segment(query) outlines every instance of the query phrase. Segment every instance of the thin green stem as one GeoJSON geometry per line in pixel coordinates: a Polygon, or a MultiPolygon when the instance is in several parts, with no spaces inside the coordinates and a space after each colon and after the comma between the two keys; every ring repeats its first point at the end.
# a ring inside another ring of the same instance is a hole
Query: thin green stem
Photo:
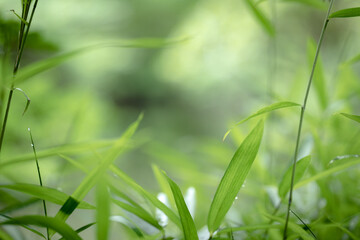
{"type": "MultiPolygon", "coordinates": [[[[13,74],[13,78],[15,78],[17,72],[21,61],[24,48],[29,31],[37,5],[38,1],[39,0],[35,0],[30,16],[30,18],[27,26],[21,21],[20,29],[19,34],[19,45],[16,60],[14,65],[13,74]]],[[[7,122],[10,108],[12,100],[14,89],[14,83],[12,83],[10,88],[8,100],[6,108],[0,135],[0,153],[1,153],[7,122]]],[[[29,1],[26,3],[23,2],[22,16],[26,21],[30,7],[31,1],[29,1]]]]}
{"type": "MultiPolygon", "coordinates": [[[[33,150],[34,155],[37,169],[38,177],[41,188],[43,185],[41,174],[40,168],[37,155],[35,146],[32,134],[30,128],[28,128],[29,133],[31,142],[31,146],[33,150]]],[[[46,204],[45,200],[42,200],[44,212],[45,217],[48,217],[46,204]]],[[[50,235],[49,228],[47,228],[47,239],[50,240],[50,235]]]]}
{"type": "Polygon", "coordinates": [[[294,185],[296,166],[300,141],[303,122],[305,112],[307,104],[309,94],[317,62],[319,54],[323,40],[326,29],[328,25],[329,20],[329,16],[331,11],[334,0],[331,0],[330,4],[329,5],[326,17],[324,21],[323,27],[318,42],[315,57],[313,63],[312,68],[307,87],[302,107],[301,106],[301,111],[298,130],[297,134],[296,143],[293,162],[292,174],[291,179],[289,196],[288,205],[285,223],[283,237],[284,240],[288,239],[287,238],[287,232],[290,213],[291,209],[291,205],[293,196],[294,185]]]}

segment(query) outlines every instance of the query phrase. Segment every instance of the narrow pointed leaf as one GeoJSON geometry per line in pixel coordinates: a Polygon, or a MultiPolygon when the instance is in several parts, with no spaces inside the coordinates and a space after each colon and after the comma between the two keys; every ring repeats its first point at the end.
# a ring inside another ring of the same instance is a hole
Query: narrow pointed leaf
{"type": "MultiPolygon", "coordinates": [[[[28,226],[23,224],[20,224],[18,225],[30,231],[43,238],[46,239],[46,237],[40,232],[28,226]]],[[[7,219],[12,220],[13,220],[13,218],[5,215],[4,214],[0,214],[0,216],[1,216],[7,219]]],[[[1,236],[0,239],[2,239],[1,236]]]]}
{"type": "Polygon", "coordinates": [[[124,147],[128,140],[132,137],[141,121],[144,114],[140,114],[138,118],[135,122],[131,124],[122,136],[122,137],[115,142],[111,149],[108,150],[108,153],[97,168],[93,169],[85,178],[82,182],[74,192],[67,200],[57,214],[56,217],[65,221],[70,215],[77,207],[78,202],[83,199],[90,190],[94,187],[104,174],[115,159],[124,151],[124,147]]]}
{"type": "Polygon", "coordinates": [[[300,106],[301,106],[300,104],[292,102],[284,101],[282,102],[280,102],[272,104],[263,108],[262,108],[253,114],[246,118],[242,120],[237,123],[227,131],[223,138],[224,141],[233,128],[251,119],[261,115],[264,114],[271,112],[278,109],[291,107],[300,106]]]}
{"type": "Polygon", "coordinates": [[[360,116],[359,115],[355,115],[344,113],[339,113],[342,115],[346,117],[359,123],[360,123],[360,116]]]}
{"type": "Polygon", "coordinates": [[[274,36],[275,34],[275,30],[273,26],[269,20],[255,4],[253,1],[254,0],[245,0],[245,1],[250,8],[256,18],[263,28],[270,36],[274,36]]]}
{"type": "Polygon", "coordinates": [[[31,102],[31,100],[25,92],[24,90],[23,92],[23,90],[19,88],[15,88],[15,90],[20,91],[25,97],[27,101],[26,104],[25,108],[22,115],[24,115],[26,112],[31,102]]]}
{"type": "Polygon", "coordinates": [[[261,141],[263,135],[264,123],[262,119],[255,127],[242,143],[234,155],[224,174],[218,187],[212,202],[209,213],[208,218],[208,227],[211,234],[216,230],[217,230],[231,206],[249,172],[253,162],[257,154],[261,141]]]}
{"type": "Polygon", "coordinates": [[[62,221],[52,217],[48,217],[33,215],[29,215],[31,216],[25,216],[14,218],[10,220],[0,223],[0,225],[34,225],[43,227],[51,229],[63,236],[65,239],[80,240],[82,239],[79,236],[72,228],[62,221]]]}
{"type": "MultiPolygon", "coordinates": [[[[77,233],[80,233],[84,231],[89,228],[95,224],[97,223],[95,222],[91,223],[85,225],[81,227],[76,230],[77,233]]],[[[63,236],[62,238],[58,239],[60,240],[64,240],[63,236]]]]}
{"type": "Polygon", "coordinates": [[[355,17],[359,17],[360,15],[360,7],[355,7],[357,8],[353,8],[343,9],[335,12],[330,15],[329,18],[344,18],[355,17]]]}
{"type": "Polygon", "coordinates": [[[175,207],[176,205],[174,199],[170,196],[172,196],[171,190],[168,183],[166,178],[163,174],[159,167],[157,166],[158,165],[152,164],[152,168],[155,176],[159,185],[160,185],[161,191],[166,194],[169,200],[172,207],[175,207]]]}
{"type": "Polygon", "coordinates": [[[194,240],[198,239],[198,237],[196,227],[193,219],[190,213],[186,204],[182,193],[180,189],[177,184],[173,181],[164,173],[163,173],[165,177],[166,177],[172,191],[178,211],[179,213],[182,226],[184,237],[185,240],[194,240]]]}
{"type": "MultiPolygon", "coordinates": [[[[296,165],[295,174],[294,184],[295,184],[301,179],[309,165],[311,161],[311,156],[309,155],[299,160],[296,165]]],[[[281,199],[285,198],[285,197],[287,193],[290,189],[290,185],[293,167],[292,165],[286,172],[279,185],[279,195],[281,199]]]]}
{"type": "MultiPolygon", "coordinates": [[[[56,189],[46,187],[37,185],[27,184],[22,184],[18,183],[20,184],[6,185],[0,185],[0,188],[4,188],[9,189],[28,194],[40,199],[44,200],[49,201],[56,204],[63,205],[69,196],[66,194],[56,189]]],[[[84,209],[95,209],[95,207],[85,202],[80,202],[78,207],[84,209]]]]}
{"type": "Polygon", "coordinates": [[[158,224],[158,223],[155,218],[150,215],[147,211],[142,208],[136,207],[121,201],[115,199],[111,200],[117,205],[126,211],[131,213],[135,215],[143,220],[148,223],[160,230],[164,229],[158,224]]]}
{"type": "Polygon", "coordinates": [[[134,190],[147,199],[157,208],[163,212],[166,216],[180,228],[182,227],[179,217],[169,208],[163,203],[156,198],[155,196],[148,192],[139,185],[132,179],[122,171],[118,168],[112,165],[110,168],[113,173],[114,173],[134,190]]]}
{"type": "Polygon", "coordinates": [[[313,176],[300,181],[296,184],[295,184],[294,188],[298,188],[311,182],[319,180],[327,177],[335,173],[343,170],[358,164],[360,164],[360,156],[358,155],[348,155],[344,156],[340,156],[332,160],[331,160],[329,168],[321,172],[314,175],[313,176]],[[335,163],[337,164],[332,164],[335,163]]]}
{"type": "Polygon", "coordinates": [[[109,193],[107,187],[106,180],[102,179],[98,182],[98,184],[96,188],[96,210],[97,232],[97,239],[101,239],[104,240],[108,239],[109,228],[110,224],[109,225],[110,211],[110,198],[109,193]]]}

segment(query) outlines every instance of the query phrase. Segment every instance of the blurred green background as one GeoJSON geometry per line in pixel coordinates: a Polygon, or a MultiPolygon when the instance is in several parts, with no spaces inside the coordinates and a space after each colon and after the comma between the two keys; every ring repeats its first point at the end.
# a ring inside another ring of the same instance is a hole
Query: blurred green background
{"type": "MultiPolygon", "coordinates": [[[[10,115],[2,155],[3,162],[32,152],[27,128],[31,128],[38,151],[63,144],[83,143],[116,138],[144,111],[144,119],[129,151],[116,163],[146,189],[155,193],[159,191],[150,166],[155,162],[183,187],[195,186],[201,207],[197,208],[196,222],[200,229],[205,223],[207,211],[213,193],[234,152],[255,121],[239,126],[224,143],[221,138],[233,124],[266,105],[282,100],[302,102],[310,70],[309,52],[319,36],[326,10],[326,3],[322,1],[257,1],[256,6],[272,24],[276,34],[271,35],[245,1],[225,0],[162,1],[158,0],[132,1],[115,0],[59,1],[39,1],[22,62],[23,66],[69,51],[94,44],[111,42],[120,39],[147,38],[163,38],[181,41],[162,48],[146,49],[124,48],[99,48],[78,56],[17,86],[31,98],[31,104],[27,113],[22,116],[25,100],[21,93],[16,92],[10,115]]],[[[312,89],[302,139],[301,156],[313,153],[313,173],[338,155],[359,154],[358,125],[335,114],[341,112],[359,114],[360,85],[358,76],[360,72],[359,63],[350,66],[342,64],[360,52],[360,18],[331,21],[325,37],[321,55],[324,84],[312,89]],[[322,93],[326,100],[321,100],[322,93]]],[[[243,215],[233,215],[234,223],[245,222],[253,216],[246,214],[263,203],[267,195],[263,184],[275,186],[289,166],[293,153],[299,114],[298,109],[285,109],[269,116],[259,158],[244,188],[241,203],[256,202],[252,207],[236,206],[243,215]]],[[[1,77],[9,76],[14,59],[19,21],[10,9],[20,12],[20,1],[0,0],[1,77]]],[[[60,187],[70,195],[83,176],[57,156],[41,162],[46,186],[60,187]]],[[[1,183],[20,182],[37,183],[37,177],[33,162],[24,162],[1,168],[1,183]]],[[[319,192],[315,185],[309,190],[313,197],[304,200],[304,213],[317,203],[315,192],[319,192]]],[[[336,1],[334,9],[357,6],[355,1],[336,1]]],[[[73,156],[84,162],[91,151],[73,156]]],[[[353,181],[360,171],[357,167],[357,172],[346,177],[353,181]]],[[[355,206],[359,206],[358,195],[355,206]]],[[[4,86],[6,96],[8,86],[4,86]]]]}

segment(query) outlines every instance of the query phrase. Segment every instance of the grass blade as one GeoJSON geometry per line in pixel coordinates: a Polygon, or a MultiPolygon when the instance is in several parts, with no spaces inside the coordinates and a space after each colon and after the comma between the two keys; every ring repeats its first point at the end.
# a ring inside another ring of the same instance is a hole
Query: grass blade
{"type": "Polygon", "coordinates": [[[357,8],[353,8],[343,9],[335,12],[330,15],[329,18],[343,18],[356,17],[360,16],[360,7],[355,7],[357,8]]]}
{"type": "Polygon", "coordinates": [[[128,140],[132,137],[141,121],[143,117],[143,114],[140,114],[138,118],[135,122],[130,125],[121,138],[117,140],[109,151],[107,155],[103,160],[99,166],[89,173],[78,187],[74,192],[67,200],[59,211],[56,216],[57,218],[65,221],[76,208],[77,208],[78,204],[86,195],[96,184],[101,178],[106,171],[115,159],[124,151],[124,147],[128,140]]]}
{"type": "MultiPolygon", "coordinates": [[[[292,172],[293,164],[286,172],[279,185],[279,195],[281,199],[285,198],[285,197],[287,193],[290,189],[290,185],[292,172]]],[[[301,179],[309,165],[311,161],[311,157],[310,155],[301,159],[297,162],[295,175],[294,184],[295,184],[301,179]]]]}
{"type": "Polygon", "coordinates": [[[245,1],[250,8],[253,13],[258,21],[266,32],[271,36],[274,36],[275,34],[275,30],[273,26],[269,20],[258,8],[253,1],[254,0],[245,0],[245,1]]]}
{"type": "Polygon", "coordinates": [[[166,178],[158,166],[154,164],[152,164],[152,168],[155,176],[160,187],[162,192],[165,193],[169,200],[172,207],[175,207],[176,205],[174,199],[170,196],[172,196],[171,190],[168,183],[166,178]]]}
{"type": "Polygon", "coordinates": [[[134,190],[150,201],[155,207],[161,210],[164,214],[168,216],[169,219],[173,222],[181,229],[182,227],[181,222],[178,216],[169,208],[163,203],[156,198],[155,196],[148,192],[139,185],[132,179],[122,171],[118,168],[114,166],[109,167],[113,173],[114,173],[126,183],[134,190]]]}
{"type": "MultiPolygon", "coordinates": [[[[84,231],[89,228],[95,224],[97,223],[94,222],[92,223],[90,223],[85,225],[81,227],[76,230],[77,233],[80,233],[84,231]]],[[[58,239],[60,240],[64,240],[66,238],[61,237],[63,238],[58,239]]]]}
{"type": "Polygon", "coordinates": [[[251,119],[261,115],[264,114],[271,112],[278,109],[291,107],[300,106],[301,106],[300,104],[292,102],[284,101],[282,102],[280,102],[272,104],[263,108],[262,108],[253,114],[246,118],[242,120],[237,123],[226,132],[223,138],[224,141],[233,128],[251,119]]]}
{"type": "MultiPolygon", "coordinates": [[[[45,239],[47,239],[42,233],[32,228],[27,226],[27,225],[22,224],[18,225],[32,232],[41,237],[45,239]]],[[[4,214],[0,214],[3,217],[10,220],[13,220],[13,218],[5,215],[4,214]]],[[[1,237],[0,239],[2,239],[1,237]]]]}
{"type": "Polygon", "coordinates": [[[344,113],[339,113],[342,115],[346,117],[359,123],[360,123],[360,116],[359,115],[355,115],[344,113]]]}
{"type": "Polygon", "coordinates": [[[166,173],[163,173],[167,180],[169,184],[173,194],[177,208],[179,213],[182,226],[185,240],[194,240],[198,239],[198,237],[196,227],[193,219],[188,209],[183,196],[180,189],[178,185],[167,176],[166,173]]]}
{"type": "Polygon", "coordinates": [[[96,189],[96,205],[97,209],[96,209],[97,231],[97,239],[105,240],[108,239],[109,226],[110,226],[109,222],[110,212],[110,196],[107,187],[106,180],[103,179],[99,181],[99,182],[96,189]]]}
{"type": "Polygon", "coordinates": [[[344,156],[340,156],[336,158],[330,162],[331,167],[309,178],[302,180],[295,185],[294,188],[298,188],[311,182],[319,180],[329,176],[332,174],[340,171],[360,163],[360,156],[358,155],[348,155],[344,156]],[[337,164],[332,164],[335,163],[337,164]]]}
{"type": "MultiPolygon", "coordinates": [[[[25,184],[17,183],[19,184],[7,185],[0,185],[0,188],[4,188],[13,190],[31,195],[37,198],[51,202],[56,204],[63,205],[66,201],[69,196],[68,195],[64,193],[59,191],[59,190],[47,187],[42,187],[37,185],[29,184],[25,184]]],[[[95,207],[85,202],[80,202],[79,206],[77,207],[84,209],[95,209],[95,207]]]]}
{"type": "Polygon", "coordinates": [[[257,154],[261,141],[263,135],[264,123],[262,119],[255,127],[242,143],[234,155],[224,175],[221,180],[214,197],[211,205],[208,217],[208,227],[211,234],[213,234],[215,230],[217,230],[225,216],[232,204],[244,181],[248,173],[257,154]]]}
{"type": "Polygon", "coordinates": [[[33,215],[29,215],[31,216],[25,216],[14,218],[10,220],[3,222],[0,223],[0,225],[34,225],[51,229],[63,236],[65,239],[80,240],[82,239],[79,236],[72,228],[62,221],[52,217],[48,217],[33,215]]]}

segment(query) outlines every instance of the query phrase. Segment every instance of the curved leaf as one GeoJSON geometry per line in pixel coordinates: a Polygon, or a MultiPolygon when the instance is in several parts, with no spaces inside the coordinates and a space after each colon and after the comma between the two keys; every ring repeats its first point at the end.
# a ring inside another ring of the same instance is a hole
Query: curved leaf
{"type": "Polygon", "coordinates": [[[297,106],[301,106],[300,104],[292,102],[284,101],[276,103],[275,103],[260,109],[256,112],[248,117],[242,120],[237,123],[226,132],[223,138],[224,141],[233,128],[253,118],[258,116],[278,109],[292,107],[297,106]]]}
{"type": "Polygon", "coordinates": [[[359,115],[355,115],[344,113],[339,113],[342,115],[346,117],[359,123],[360,123],[360,116],[359,115]]]}
{"type": "MultiPolygon", "coordinates": [[[[17,183],[19,184],[7,185],[0,185],[0,188],[4,188],[9,189],[28,194],[40,199],[44,200],[49,201],[56,204],[63,205],[69,196],[66,194],[56,189],[37,185],[27,184],[23,184],[17,183]]],[[[86,209],[95,209],[95,207],[88,203],[84,202],[80,202],[79,207],[79,208],[86,209]]]]}
{"type": "Polygon", "coordinates": [[[25,216],[14,218],[10,220],[3,222],[0,223],[0,225],[34,225],[49,228],[57,232],[61,235],[66,239],[78,240],[82,240],[81,239],[77,233],[68,225],[62,221],[52,217],[48,217],[33,215],[29,215],[31,216],[25,216]]]}
{"type": "Polygon", "coordinates": [[[355,7],[357,8],[353,8],[343,9],[335,12],[330,15],[329,18],[344,18],[355,17],[359,17],[360,15],[360,7],[355,7]]]}
{"type": "Polygon", "coordinates": [[[224,175],[221,180],[214,197],[211,205],[208,217],[208,227],[211,234],[219,227],[226,214],[230,208],[244,181],[248,173],[257,154],[263,135],[264,123],[262,119],[255,127],[242,143],[234,155],[224,175]]]}
{"type": "Polygon", "coordinates": [[[245,1],[250,8],[254,15],[264,29],[270,36],[274,36],[275,34],[275,30],[271,22],[267,18],[258,8],[253,1],[254,0],[247,0],[245,1]]]}
{"type": "MultiPolygon", "coordinates": [[[[285,197],[287,193],[290,189],[291,177],[292,176],[293,164],[286,172],[282,180],[279,185],[279,195],[281,199],[285,198],[285,197]]],[[[294,183],[295,184],[299,181],[304,174],[311,161],[311,156],[309,155],[299,160],[296,165],[296,169],[294,183]]]]}
{"type": "Polygon", "coordinates": [[[196,227],[193,219],[188,209],[183,196],[180,189],[176,183],[169,178],[166,174],[167,173],[163,173],[167,180],[169,184],[173,194],[177,208],[179,213],[184,235],[185,240],[194,240],[199,239],[197,233],[196,227]]]}

